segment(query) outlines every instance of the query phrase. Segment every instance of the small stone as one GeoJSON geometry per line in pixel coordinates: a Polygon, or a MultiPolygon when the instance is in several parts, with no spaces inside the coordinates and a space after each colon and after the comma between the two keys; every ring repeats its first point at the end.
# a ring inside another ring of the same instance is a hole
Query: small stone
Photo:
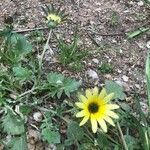
{"type": "Polygon", "coordinates": [[[10,97],[11,98],[15,100],[17,99],[17,96],[15,94],[11,94],[9,95],[10,97]]]}
{"type": "Polygon", "coordinates": [[[35,112],[33,115],[34,120],[38,122],[41,122],[43,117],[41,113],[42,112],[35,112]]]}
{"type": "Polygon", "coordinates": [[[111,74],[105,74],[104,76],[105,78],[111,80],[109,79],[113,79],[112,78],[111,74]]]}
{"type": "Polygon", "coordinates": [[[139,5],[137,6],[143,6],[144,4],[144,2],[143,1],[139,1],[137,4],[139,5]]]}
{"type": "Polygon", "coordinates": [[[150,49],[150,41],[148,41],[146,45],[147,48],[150,49]]]}
{"type": "Polygon", "coordinates": [[[96,39],[97,43],[101,42],[103,38],[102,36],[98,36],[100,37],[96,37],[96,39]]]}
{"type": "Polygon", "coordinates": [[[38,141],[40,140],[40,134],[37,130],[29,129],[27,138],[29,143],[34,144],[38,141]]]}
{"type": "Polygon", "coordinates": [[[149,111],[148,110],[148,105],[146,103],[142,102],[140,102],[141,108],[143,110],[144,114],[146,114],[147,115],[149,111]]]}
{"type": "Polygon", "coordinates": [[[127,82],[129,78],[130,77],[128,77],[125,75],[122,76],[123,81],[127,82]]]}
{"type": "Polygon", "coordinates": [[[129,85],[125,82],[123,82],[119,79],[120,80],[116,80],[117,85],[118,83],[122,88],[123,86],[123,88],[126,92],[129,91],[130,91],[130,89],[129,85]]]}
{"type": "Polygon", "coordinates": [[[145,48],[145,44],[141,42],[136,42],[139,47],[139,48],[144,49],[145,48]]]}
{"type": "Polygon", "coordinates": [[[118,68],[117,72],[120,73],[123,71],[119,69],[118,68]]]}
{"type": "Polygon", "coordinates": [[[33,145],[29,143],[28,144],[28,149],[31,150],[35,150],[35,145],[33,145]]]}
{"type": "Polygon", "coordinates": [[[140,89],[140,85],[139,84],[135,84],[135,87],[139,89],[140,89]]]}
{"type": "Polygon", "coordinates": [[[33,22],[29,22],[27,25],[28,28],[35,28],[35,24],[33,22]]]}
{"type": "Polygon", "coordinates": [[[4,150],[4,145],[0,143],[0,150],[4,150]]]}
{"type": "Polygon", "coordinates": [[[92,59],[92,60],[95,64],[99,64],[99,60],[95,58],[92,59]]]}
{"type": "Polygon", "coordinates": [[[56,150],[57,149],[56,145],[52,144],[50,144],[46,146],[45,149],[46,150],[56,150]]]}
{"type": "Polygon", "coordinates": [[[116,43],[118,42],[114,39],[112,39],[112,43],[116,43]]]}
{"type": "Polygon", "coordinates": [[[87,71],[87,75],[94,80],[97,79],[98,79],[98,75],[94,70],[90,69],[87,71]]]}

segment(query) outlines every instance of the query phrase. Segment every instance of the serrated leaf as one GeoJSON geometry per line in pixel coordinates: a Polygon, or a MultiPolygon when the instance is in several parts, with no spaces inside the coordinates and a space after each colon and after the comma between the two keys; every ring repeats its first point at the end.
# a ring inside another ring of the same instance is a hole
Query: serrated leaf
{"type": "Polygon", "coordinates": [[[108,79],[105,83],[105,87],[108,94],[110,93],[114,93],[115,94],[113,98],[114,99],[118,99],[122,100],[125,99],[126,96],[124,92],[123,93],[123,88],[115,82],[114,81],[110,81],[108,79]]]}
{"type": "Polygon", "coordinates": [[[7,113],[4,117],[2,121],[2,124],[4,131],[8,133],[9,134],[13,135],[17,135],[21,134],[25,132],[24,123],[22,119],[20,119],[22,118],[18,116],[14,114],[14,113],[11,109],[7,109],[7,113]]]}
{"type": "Polygon", "coordinates": [[[12,137],[14,138],[10,141],[9,145],[9,149],[12,150],[28,150],[27,145],[26,139],[25,135],[22,135],[18,137],[12,137]]]}
{"type": "Polygon", "coordinates": [[[64,89],[65,93],[69,98],[70,94],[69,96],[68,94],[77,90],[80,85],[81,84],[73,79],[69,78],[65,78],[64,81],[64,89]]]}
{"type": "Polygon", "coordinates": [[[51,129],[45,128],[43,129],[41,134],[44,141],[46,140],[49,144],[56,144],[60,143],[60,136],[59,132],[50,130],[51,129]]]}
{"type": "Polygon", "coordinates": [[[70,93],[71,93],[77,90],[80,85],[80,83],[75,80],[58,73],[52,73],[48,74],[47,78],[49,85],[51,88],[52,92],[51,93],[53,97],[56,93],[57,95],[57,97],[60,98],[63,92],[69,97],[70,97],[70,93]]]}
{"type": "Polygon", "coordinates": [[[20,66],[16,67],[13,67],[13,71],[15,76],[19,79],[22,80],[26,80],[31,79],[32,71],[26,68],[24,68],[20,66]]]}
{"type": "Polygon", "coordinates": [[[56,85],[57,84],[58,85],[62,83],[64,79],[64,76],[62,74],[54,73],[49,73],[47,77],[47,79],[50,85],[56,85]]]}
{"type": "Polygon", "coordinates": [[[68,127],[67,134],[68,139],[71,140],[71,139],[74,140],[81,140],[84,136],[84,132],[82,128],[78,126],[80,125],[76,122],[74,121],[72,121],[69,125],[68,127]]]}
{"type": "Polygon", "coordinates": [[[26,54],[32,51],[32,46],[26,39],[26,37],[19,34],[13,34],[11,41],[13,41],[13,43],[16,43],[14,49],[16,52],[16,53],[21,54],[26,54]]]}

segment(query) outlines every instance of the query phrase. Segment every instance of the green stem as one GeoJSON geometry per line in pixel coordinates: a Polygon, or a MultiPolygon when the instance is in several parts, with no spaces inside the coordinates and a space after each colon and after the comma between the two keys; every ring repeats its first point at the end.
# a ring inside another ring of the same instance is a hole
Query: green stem
{"type": "Polygon", "coordinates": [[[51,109],[48,109],[41,107],[38,106],[37,108],[40,110],[50,112],[54,114],[63,120],[67,123],[68,123],[69,125],[70,121],[63,117],[57,114],[57,112],[51,109]]]}
{"type": "MultiPolygon", "coordinates": [[[[105,134],[106,138],[108,139],[115,144],[119,145],[119,143],[114,140],[114,139],[109,136],[110,135],[105,134]]],[[[101,133],[101,131],[102,130],[98,129],[98,132],[101,133]]]]}
{"type": "Polygon", "coordinates": [[[52,29],[50,29],[49,33],[46,44],[45,45],[42,53],[40,57],[39,64],[39,69],[41,75],[42,62],[46,51],[48,46],[51,35],[52,31],[52,29]]]}
{"type": "Polygon", "coordinates": [[[117,121],[117,126],[120,134],[123,145],[125,150],[128,150],[128,148],[125,140],[123,134],[119,123],[117,121]]]}
{"type": "Polygon", "coordinates": [[[26,91],[18,96],[20,98],[30,93],[31,93],[36,89],[34,85],[32,88],[33,89],[31,89],[27,91],[26,91]]]}

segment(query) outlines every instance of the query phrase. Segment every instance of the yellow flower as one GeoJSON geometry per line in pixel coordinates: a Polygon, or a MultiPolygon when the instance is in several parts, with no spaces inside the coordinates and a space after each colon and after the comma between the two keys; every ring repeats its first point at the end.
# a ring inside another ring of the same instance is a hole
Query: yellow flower
{"type": "Polygon", "coordinates": [[[47,19],[48,21],[52,21],[51,20],[55,22],[60,23],[61,21],[61,17],[57,15],[53,14],[48,14],[47,19]]]}
{"type": "Polygon", "coordinates": [[[80,102],[76,102],[75,104],[82,110],[76,114],[76,117],[84,117],[82,121],[80,122],[80,126],[84,125],[90,118],[92,129],[92,130],[95,134],[97,132],[98,124],[99,124],[103,131],[106,132],[107,132],[107,127],[106,122],[107,122],[113,126],[115,126],[113,121],[112,118],[117,119],[120,117],[115,113],[111,110],[118,109],[119,107],[119,106],[115,104],[111,104],[109,103],[112,98],[113,98],[114,94],[115,93],[108,94],[107,95],[106,90],[107,89],[103,88],[99,95],[99,91],[97,87],[93,88],[95,89],[87,89],[85,93],[86,95],[87,96],[81,95],[79,95],[80,102]]]}
{"type": "Polygon", "coordinates": [[[47,6],[46,4],[44,9],[44,7],[42,7],[42,8],[46,16],[45,17],[47,21],[49,27],[55,27],[62,22],[65,21],[68,15],[65,14],[65,9],[61,10],[61,7],[60,7],[57,9],[55,9],[53,5],[47,6]]]}

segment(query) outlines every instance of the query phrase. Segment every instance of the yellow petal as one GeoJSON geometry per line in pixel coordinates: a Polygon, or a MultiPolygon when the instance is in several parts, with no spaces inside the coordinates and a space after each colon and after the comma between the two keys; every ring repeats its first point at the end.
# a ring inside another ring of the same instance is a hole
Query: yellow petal
{"type": "Polygon", "coordinates": [[[98,95],[99,90],[98,89],[96,86],[93,90],[93,95],[98,95]]]}
{"type": "Polygon", "coordinates": [[[99,99],[102,99],[107,95],[106,90],[107,89],[103,88],[100,93],[99,95],[99,99]]]}
{"type": "Polygon", "coordinates": [[[105,116],[104,119],[106,121],[113,126],[115,126],[115,125],[113,121],[109,116],[105,116]]]}
{"type": "Polygon", "coordinates": [[[85,93],[86,93],[86,97],[89,99],[91,96],[92,98],[92,93],[90,89],[87,89],[85,93]]]}
{"type": "Polygon", "coordinates": [[[105,105],[106,109],[111,110],[118,109],[119,107],[119,105],[115,104],[107,104],[105,105]]]}
{"type": "Polygon", "coordinates": [[[85,116],[82,121],[81,121],[79,125],[81,126],[85,124],[88,120],[89,119],[89,115],[87,116],[85,116]]]}
{"type": "Polygon", "coordinates": [[[84,96],[80,94],[79,97],[80,100],[84,103],[88,102],[87,101],[87,98],[84,96]]]}
{"type": "Polygon", "coordinates": [[[114,93],[110,93],[112,94],[107,95],[103,100],[106,104],[107,103],[114,97],[114,93]]]}
{"type": "Polygon", "coordinates": [[[82,117],[86,115],[86,114],[85,110],[83,110],[81,111],[76,114],[76,117],[82,117]]]}
{"type": "Polygon", "coordinates": [[[91,116],[91,124],[93,133],[96,133],[97,131],[97,121],[93,116],[92,118],[92,113],[91,116]]]}
{"type": "Polygon", "coordinates": [[[104,120],[102,119],[98,119],[98,122],[104,132],[107,132],[107,126],[104,120]]]}
{"type": "Polygon", "coordinates": [[[75,105],[80,108],[83,109],[85,105],[83,104],[85,103],[77,102],[76,101],[75,105]]]}
{"type": "Polygon", "coordinates": [[[107,112],[106,110],[105,115],[107,115],[113,118],[118,119],[119,117],[117,114],[110,110],[108,111],[107,112]]]}

